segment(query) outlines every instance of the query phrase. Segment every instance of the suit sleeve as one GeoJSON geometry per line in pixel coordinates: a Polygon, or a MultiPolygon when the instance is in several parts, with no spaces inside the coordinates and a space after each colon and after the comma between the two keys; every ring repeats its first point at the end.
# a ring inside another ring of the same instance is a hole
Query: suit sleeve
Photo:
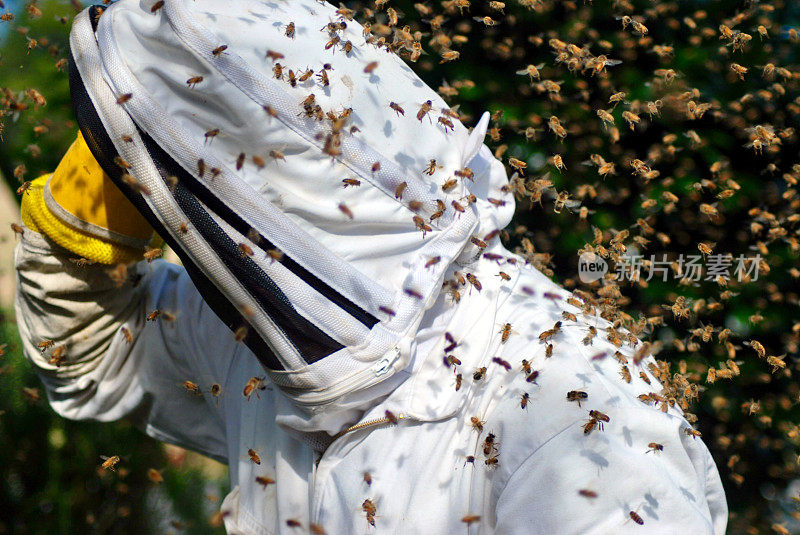
{"type": "Polygon", "coordinates": [[[16,252],[17,285],[16,316],[25,354],[43,381],[52,407],[65,418],[109,421],[128,418],[154,438],[192,449],[222,461],[226,458],[224,410],[225,398],[211,395],[211,385],[217,382],[225,392],[230,364],[236,353],[244,349],[204,302],[183,269],[161,260],[131,264],[129,280],[120,285],[109,276],[109,267],[101,264],[84,265],[74,262],[78,257],[41,235],[27,228],[16,252]],[[202,393],[192,393],[184,387],[185,380],[197,385],[202,393]],[[37,345],[52,340],[52,346],[43,352],[37,345]],[[146,318],[157,309],[162,314],[152,322],[146,318]]]}
{"type": "Polygon", "coordinates": [[[587,436],[583,432],[583,422],[574,422],[529,455],[510,476],[499,494],[496,506],[496,534],[606,533],[693,534],[724,534],[727,521],[727,505],[718,472],[709,452],[701,440],[684,433],[687,425],[681,418],[662,414],[652,408],[630,409],[612,416],[603,431],[595,430],[587,436]],[[663,450],[652,450],[650,443],[662,444],[663,450]]]}

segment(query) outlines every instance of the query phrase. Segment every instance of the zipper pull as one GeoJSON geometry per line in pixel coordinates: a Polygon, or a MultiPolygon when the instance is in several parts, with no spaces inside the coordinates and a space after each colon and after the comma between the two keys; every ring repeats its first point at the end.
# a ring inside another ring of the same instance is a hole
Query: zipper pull
{"type": "Polygon", "coordinates": [[[373,366],[373,370],[376,376],[379,377],[387,373],[390,369],[392,365],[397,359],[400,355],[400,351],[399,347],[394,347],[382,358],[373,366]]]}

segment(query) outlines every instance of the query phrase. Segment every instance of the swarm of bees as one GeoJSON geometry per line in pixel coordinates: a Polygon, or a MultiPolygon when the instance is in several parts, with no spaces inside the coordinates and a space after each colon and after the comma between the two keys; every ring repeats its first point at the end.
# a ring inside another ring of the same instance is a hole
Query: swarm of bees
{"type": "MultiPolygon", "coordinates": [[[[457,119],[470,126],[485,108],[492,112],[487,143],[512,177],[505,191],[490,192],[490,205],[500,208],[515,197],[519,210],[510,228],[471,241],[480,252],[496,237],[548,276],[556,276],[571,294],[545,297],[523,288],[534,299],[547,299],[563,309],[560,321],[538,335],[547,357],[558,358],[560,328],[575,324],[582,314],[600,314],[613,325],[609,329],[590,327],[582,335],[587,348],[602,338],[619,348],[640,339],[632,358],[600,351],[591,361],[616,361],[620,381],[639,388],[639,400],[657,410],[681,409],[690,423],[698,422],[718,462],[731,495],[747,477],[755,488],[765,481],[780,487],[800,475],[800,431],[796,424],[800,327],[797,313],[800,245],[798,119],[800,115],[800,70],[796,58],[800,32],[787,17],[790,1],[724,2],[711,10],[695,3],[613,0],[601,6],[590,2],[534,0],[483,3],[455,0],[427,3],[377,0],[347,3],[323,29],[326,50],[352,55],[356,46],[372,46],[399,55],[444,98],[450,109],[441,110],[431,102],[391,102],[386,107],[397,119],[411,117],[411,127],[451,132],[457,119]],[[607,275],[586,284],[577,277],[577,254],[591,251],[609,264],[607,275]],[[344,26],[355,19],[363,26],[366,45],[356,45],[345,37],[344,26]],[[725,254],[748,256],[740,269],[719,270],[725,254]],[[633,256],[642,259],[639,276],[619,277],[633,256]]],[[[43,115],[54,96],[42,88],[16,87],[8,76],[0,90],[0,140],[29,128],[35,143],[19,146],[7,157],[18,194],[26,195],[32,178],[53,168],[41,158],[40,135],[72,130],[43,115]]],[[[66,65],[65,43],[50,43],[36,32],[37,4],[28,1],[25,13],[0,13],[0,22],[16,29],[21,58],[49,57],[56,74],[66,65]]],[[[271,50],[264,55],[274,77],[294,87],[307,82],[324,88],[335,82],[330,64],[303,69],[286,64],[283,52],[271,50]]],[[[331,132],[324,140],[323,152],[335,159],[343,136],[358,134],[347,123],[353,111],[325,112],[311,93],[297,108],[309,118],[330,122],[331,132]]],[[[415,212],[411,222],[424,238],[447,211],[462,213],[476,200],[472,195],[439,204],[426,214],[401,182],[393,195],[415,212]]],[[[490,373],[519,373],[519,363],[496,357],[488,368],[461,371],[453,337],[446,341],[443,361],[452,371],[457,392],[471,380],[482,386],[490,373]]],[[[443,197],[475,178],[468,166],[446,177],[434,154],[418,174],[435,183],[443,197]]],[[[731,519],[731,530],[770,529],[771,521],[760,498],[736,500],[750,505],[731,519]]],[[[444,290],[454,303],[484,287],[476,275],[462,270],[445,282],[444,290]]],[[[250,160],[259,169],[283,164],[290,155],[275,150],[261,155],[241,153],[235,163],[238,171],[250,160]]],[[[540,372],[521,360],[527,391],[516,393],[521,410],[533,405],[540,372]]],[[[609,416],[594,409],[584,427],[586,435],[602,430],[609,416]]],[[[303,39],[292,20],[284,20],[279,30],[289,46],[303,39]]],[[[41,348],[56,366],[64,364],[68,350],[53,343],[41,348]]],[[[515,318],[503,318],[496,332],[501,346],[514,334],[515,318]]],[[[216,43],[206,56],[214,62],[233,52],[232,43],[216,43]]],[[[483,255],[498,264],[496,275],[506,284],[513,279],[505,259],[483,255]]],[[[357,209],[336,200],[343,224],[358,219],[357,209]]],[[[244,387],[245,398],[263,391],[265,378],[255,376],[244,387]]],[[[120,287],[132,279],[122,263],[108,272],[120,287]]],[[[145,196],[149,193],[119,160],[126,183],[145,196]]],[[[577,387],[565,395],[569,404],[589,403],[588,394],[577,387]]],[[[192,72],[184,86],[200,92],[207,80],[192,72]]],[[[364,187],[356,177],[338,177],[342,188],[358,191],[364,187]]],[[[196,173],[209,180],[220,172],[199,160],[196,173]]],[[[383,61],[364,64],[364,74],[380,76],[383,61]]],[[[367,499],[362,508],[372,525],[376,505],[367,499]]],[[[210,144],[225,132],[210,127],[204,141],[210,144]]],[[[670,445],[651,442],[645,451],[657,454],[670,445]]],[[[483,437],[483,421],[475,415],[469,424],[483,437]]],[[[147,249],[143,258],[151,262],[161,255],[161,249],[147,249]]],[[[124,107],[136,95],[118,94],[117,103],[124,107]]],[[[255,253],[243,242],[238,246],[243,259],[255,253]]],[[[277,118],[277,111],[266,105],[264,120],[277,118]]],[[[593,498],[596,490],[575,489],[582,497],[593,498]]],[[[242,325],[234,337],[242,341],[249,331],[242,325]]],[[[686,437],[699,437],[702,431],[686,427],[686,437]]],[[[631,510],[629,519],[639,524],[643,517],[631,510]]],[[[123,326],[123,338],[132,343],[132,332],[123,326]]],[[[160,0],[151,6],[154,14],[165,5],[160,0]]],[[[436,266],[442,258],[432,257],[425,267],[436,266]]],[[[478,522],[480,517],[468,514],[464,523],[478,522]]],[[[383,306],[381,312],[391,318],[395,311],[383,306]]],[[[284,254],[277,250],[270,256],[279,262],[284,254]]],[[[148,319],[166,319],[163,311],[148,319]]]]}

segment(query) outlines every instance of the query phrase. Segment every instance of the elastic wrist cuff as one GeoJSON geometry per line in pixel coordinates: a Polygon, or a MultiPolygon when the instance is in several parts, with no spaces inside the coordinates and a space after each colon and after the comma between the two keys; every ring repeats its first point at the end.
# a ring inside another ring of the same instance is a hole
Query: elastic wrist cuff
{"type": "Polygon", "coordinates": [[[23,196],[22,205],[22,218],[24,223],[33,230],[46,235],[59,245],[76,254],[91,261],[109,265],[134,262],[142,259],[143,249],[122,245],[93,235],[73,227],[63,221],[50,210],[45,200],[44,189],[51,175],[45,175],[33,181],[31,186],[23,196]]]}

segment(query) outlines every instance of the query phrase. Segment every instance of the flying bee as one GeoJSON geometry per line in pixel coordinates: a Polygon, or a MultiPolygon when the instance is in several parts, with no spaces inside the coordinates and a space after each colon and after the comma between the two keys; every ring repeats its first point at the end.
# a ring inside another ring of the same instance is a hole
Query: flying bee
{"type": "Polygon", "coordinates": [[[221,55],[228,47],[228,45],[221,45],[216,48],[212,50],[212,56],[217,57],[221,55]]]}
{"type": "Polygon", "coordinates": [[[348,207],[343,203],[339,203],[338,205],[338,209],[347,217],[352,220],[354,217],[353,213],[349,207],[348,207]]]}
{"type": "Polygon", "coordinates": [[[499,357],[493,357],[492,362],[493,362],[499,365],[508,371],[510,371],[511,367],[511,364],[499,357]]]}
{"type": "Polygon", "coordinates": [[[204,80],[204,76],[193,76],[186,80],[186,84],[191,88],[193,88],[204,80]]]}
{"type": "Polygon", "coordinates": [[[264,384],[264,376],[260,377],[254,376],[247,382],[243,390],[243,395],[249,401],[251,395],[255,392],[258,398],[260,399],[258,392],[258,390],[262,390],[266,388],[264,384]]]}
{"type": "Polygon", "coordinates": [[[109,456],[111,457],[101,455],[100,458],[104,460],[100,467],[103,469],[109,469],[115,471],[115,467],[121,460],[118,455],[109,456]]]}
{"type": "Polygon", "coordinates": [[[662,451],[663,451],[664,447],[661,443],[652,442],[648,444],[648,448],[650,448],[645,452],[647,453],[651,452],[651,451],[655,453],[662,451]]]}
{"type": "Polygon", "coordinates": [[[159,309],[155,309],[154,311],[149,314],[146,318],[146,321],[154,321],[161,315],[161,311],[159,309]]]}
{"type": "Polygon", "coordinates": [[[261,460],[260,456],[257,451],[251,448],[247,451],[249,459],[254,463],[254,464],[259,465],[261,464],[261,460]]]}
{"type": "Polygon", "coordinates": [[[116,100],[117,104],[121,105],[125,103],[131,99],[133,95],[131,94],[133,93],[127,93],[120,95],[116,100]]]}
{"type": "Polygon", "coordinates": [[[634,511],[630,511],[629,514],[630,518],[637,524],[639,525],[643,525],[644,521],[638,513],[634,511]]]}
{"type": "Polygon", "coordinates": [[[534,80],[540,80],[540,71],[544,66],[544,62],[538,65],[534,65],[530,64],[524,69],[515,72],[518,75],[525,75],[529,76],[532,85],[534,80]]]}
{"type": "Polygon", "coordinates": [[[165,3],[165,0],[158,0],[152,5],[150,10],[152,14],[153,13],[154,13],[163,7],[165,3]]]}
{"type": "Polygon", "coordinates": [[[476,523],[480,521],[481,517],[480,515],[467,515],[463,517],[462,517],[461,521],[469,526],[474,523],[476,523]]]}
{"type": "Polygon", "coordinates": [[[389,107],[393,110],[399,115],[397,116],[403,115],[404,117],[404,109],[398,104],[394,102],[390,102],[389,107]]]}
{"type": "Polygon", "coordinates": [[[456,60],[460,57],[460,52],[447,49],[449,50],[444,50],[441,54],[442,60],[441,58],[440,64],[443,63],[456,60]]]}
{"type": "MultiPolygon", "coordinates": [[[[259,484],[260,484],[265,490],[267,486],[271,484],[275,484],[275,480],[269,477],[265,476],[256,476],[255,481],[259,484]]],[[[250,450],[248,451],[252,451],[254,450],[250,450]]],[[[260,464],[260,461],[259,463],[256,464],[260,464]]]]}
{"type": "Polygon", "coordinates": [[[416,115],[417,119],[421,122],[424,117],[429,113],[432,108],[432,100],[428,100],[421,105],[419,110],[416,115]]]}
{"type": "Polygon", "coordinates": [[[454,131],[454,124],[448,117],[442,116],[438,118],[438,123],[442,125],[444,127],[444,131],[447,133],[449,130],[450,132],[454,131]]]}
{"type": "Polygon", "coordinates": [[[598,493],[594,491],[587,489],[580,489],[578,492],[579,495],[583,497],[590,498],[594,498],[598,497],[598,493]]]}
{"type": "Polygon", "coordinates": [[[588,397],[588,393],[584,391],[573,390],[566,393],[566,399],[569,401],[573,401],[577,402],[579,407],[581,406],[581,401],[585,401],[588,397]]]}
{"type": "Polygon", "coordinates": [[[441,257],[439,256],[434,256],[436,257],[432,257],[426,261],[425,266],[425,268],[429,268],[437,264],[441,261],[441,257]]]}

